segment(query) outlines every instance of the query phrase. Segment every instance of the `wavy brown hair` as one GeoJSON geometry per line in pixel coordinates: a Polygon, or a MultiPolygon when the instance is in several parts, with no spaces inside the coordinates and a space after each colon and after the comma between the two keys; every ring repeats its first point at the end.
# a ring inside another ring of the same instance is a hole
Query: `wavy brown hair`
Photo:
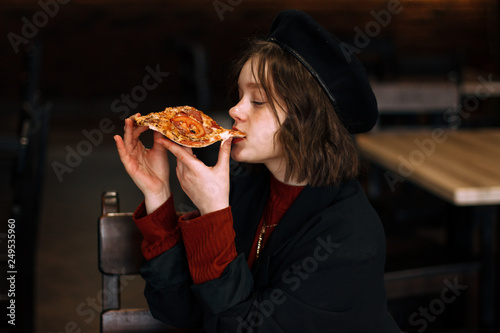
{"type": "Polygon", "coordinates": [[[239,75],[244,64],[252,58],[252,71],[257,82],[261,84],[263,90],[278,121],[277,105],[284,109],[287,115],[276,134],[275,138],[284,149],[286,167],[285,182],[291,178],[298,182],[306,182],[312,186],[324,186],[337,185],[343,181],[356,177],[358,172],[358,154],[351,135],[341,123],[328,97],[316,80],[301,63],[290,54],[277,45],[271,42],[256,39],[249,41],[249,46],[240,59],[233,66],[229,78],[230,95],[234,101],[238,101],[238,89],[237,83],[239,75]],[[279,100],[283,101],[286,105],[279,105],[279,100]]]}

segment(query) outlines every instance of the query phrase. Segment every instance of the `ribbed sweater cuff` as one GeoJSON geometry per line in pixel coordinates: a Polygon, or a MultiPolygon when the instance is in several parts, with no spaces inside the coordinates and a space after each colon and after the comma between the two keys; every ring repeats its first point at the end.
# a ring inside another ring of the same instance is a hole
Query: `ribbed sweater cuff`
{"type": "Polygon", "coordinates": [[[179,242],[181,238],[181,234],[178,225],[178,216],[176,214],[172,195],[165,203],[152,213],[147,215],[144,202],[141,203],[134,213],[133,216],[134,221],[144,238],[142,244],[142,252],[146,260],[150,260],[171,248],[179,242]]]}
{"type": "Polygon", "coordinates": [[[234,240],[235,236],[231,211],[230,207],[201,216],[191,214],[187,214],[181,217],[179,225],[182,232],[182,236],[185,247],[192,279],[195,284],[200,284],[220,277],[228,264],[236,258],[237,254],[234,240]]]}

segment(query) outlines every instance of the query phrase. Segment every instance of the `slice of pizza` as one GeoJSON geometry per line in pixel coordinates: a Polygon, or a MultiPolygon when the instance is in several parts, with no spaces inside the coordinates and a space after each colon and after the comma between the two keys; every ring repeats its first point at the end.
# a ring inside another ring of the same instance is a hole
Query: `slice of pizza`
{"type": "Polygon", "coordinates": [[[195,148],[205,147],[221,140],[225,140],[231,137],[245,137],[245,133],[229,129],[225,129],[218,125],[213,119],[194,107],[188,106],[180,106],[178,107],[167,107],[164,111],[151,113],[147,115],[138,117],[134,119],[137,124],[141,126],[147,126],[151,129],[159,132],[178,144],[188,147],[195,148]]]}

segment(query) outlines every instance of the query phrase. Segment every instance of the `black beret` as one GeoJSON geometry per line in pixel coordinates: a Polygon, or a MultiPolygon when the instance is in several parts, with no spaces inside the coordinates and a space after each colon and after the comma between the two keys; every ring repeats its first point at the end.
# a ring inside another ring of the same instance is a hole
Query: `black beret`
{"type": "Polygon", "coordinates": [[[376,99],[369,83],[365,68],[361,63],[352,53],[348,53],[347,45],[342,45],[341,41],[323,28],[310,16],[299,10],[285,10],[278,15],[273,22],[268,40],[275,43],[290,53],[303,64],[316,79],[326,92],[332,103],[341,121],[350,133],[357,133],[366,132],[373,128],[378,118],[378,111],[376,99]]]}

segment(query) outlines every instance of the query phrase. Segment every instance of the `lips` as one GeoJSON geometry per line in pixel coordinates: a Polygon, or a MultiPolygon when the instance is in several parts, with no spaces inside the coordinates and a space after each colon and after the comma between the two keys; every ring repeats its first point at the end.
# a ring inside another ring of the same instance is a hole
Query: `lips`
{"type": "MultiPolygon", "coordinates": [[[[245,138],[238,137],[240,138],[238,138],[234,137],[232,141],[233,144],[235,144],[245,139],[245,138]]],[[[239,130],[235,125],[234,127],[233,125],[232,130],[236,131],[240,131],[239,130]]]]}
{"type": "MultiPolygon", "coordinates": [[[[235,126],[233,126],[232,129],[233,131],[237,131],[243,134],[244,136],[245,137],[246,137],[246,133],[245,133],[240,130],[235,126]]],[[[244,137],[242,136],[237,136],[240,137],[244,137]]]]}

